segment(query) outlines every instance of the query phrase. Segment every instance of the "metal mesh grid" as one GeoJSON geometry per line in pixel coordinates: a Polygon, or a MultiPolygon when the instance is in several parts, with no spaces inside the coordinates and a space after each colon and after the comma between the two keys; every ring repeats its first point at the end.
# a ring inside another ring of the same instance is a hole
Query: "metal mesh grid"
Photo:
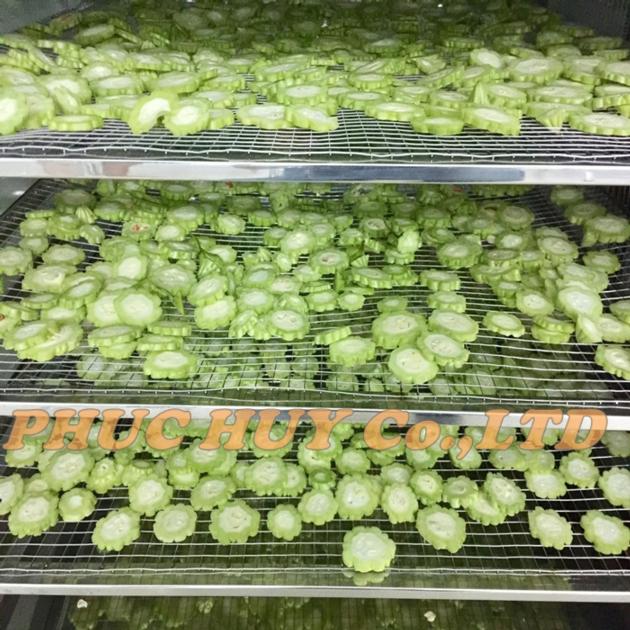
{"type": "Polygon", "coordinates": [[[332,133],[319,133],[296,129],[268,131],[238,124],[219,131],[206,131],[192,136],[174,137],[165,129],[156,128],[140,136],[131,135],[126,124],[109,119],[102,129],[89,132],[62,133],[43,130],[25,131],[0,138],[0,158],[20,158],[33,159],[48,158],[128,160],[134,159],[203,160],[221,161],[278,159],[295,162],[328,161],[334,164],[375,162],[455,164],[577,164],[626,165],[630,163],[630,146],[626,139],[585,134],[567,128],[559,132],[550,130],[530,119],[524,119],[520,137],[506,137],[468,128],[461,136],[439,137],[415,133],[408,123],[385,122],[370,118],[358,111],[340,110],[339,115],[340,128],[332,133]]]}
{"type": "MultiPolygon", "coordinates": [[[[396,393],[377,394],[361,392],[352,393],[326,389],[328,373],[324,367],[314,382],[316,388],[302,391],[284,391],[257,372],[256,381],[249,378],[247,360],[255,348],[247,346],[240,351],[223,352],[219,361],[230,369],[230,377],[208,382],[217,361],[216,357],[206,357],[201,363],[199,376],[193,381],[146,382],[139,386],[133,379],[141,370],[140,363],[108,361],[106,366],[118,369],[116,380],[105,385],[82,381],[75,371],[76,360],[88,349],[79,350],[75,358],[64,358],[43,364],[16,361],[14,353],[0,350],[0,403],[8,407],[9,402],[66,402],[98,404],[157,404],[174,405],[245,404],[326,406],[375,409],[392,407],[426,411],[482,411],[491,406],[523,409],[535,405],[598,407],[608,410],[610,414],[625,415],[630,409],[629,384],[606,373],[593,363],[594,348],[570,343],[559,346],[546,346],[528,337],[518,340],[501,338],[482,328],[477,341],[470,345],[471,354],[467,370],[498,369],[493,374],[495,393],[480,395],[472,386],[447,396],[434,396],[427,387],[416,388],[408,394],[396,393]],[[514,360],[518,365],[508,374],[502,368],[504,360],[514,360]]],[[[310,335],[306,340],[292,344],[293,348],[305,352],[316,333],[329,327],[350,324],[356,333],[370,334],[371,321],[377,315],[376,302],[385,295],[392,295],[394,290],[378,291],[366,300],[366,305],[360,312],[319,314],[313,318],[310,335]]],[[[51,195],[64,184],[54,181],[42,181],[21,198],[0,220],[0,242],[13,243],[19,238],[18,225],[28,210],[48,206],[51,195]]],[[[505,310],[487,286],[476,284],[464,270],[459,273],[467,303],[467,313],[480,323],[486,311],[493,309],[505,310]]],[[[536,211],[536,225],[558,226],[568,231],[579,241],[579,233],[563,219],[560,211],[549,203],[547,189],[536,189],[517,201],[536,211]]],[[[613,276],[604,297],[607,302],[630,297],[630,263],[627,246],[618,246],[613,249],[622,259],[623,269],[613,276]]],[[[220,242],[230,244],[242,252],[256,248],[261,242],[261,229],[250,226],[244,234],[234,238],[212,234],[220,242]]],[[[394,293],[408,297],[410,309],[427,314],[427,289],[416,287],[396,289],[394,293]]],[[[191,338],[201,354],[218,339],[229,342],[224,333],[205,334],[196,329],[191,338]]],[[[415,271],[438,266],[432,247],[422,247],[414,263],[415,271]]],[[[76,242],[86,250],[88,260],[94,260],[98,247],[76,242]]],[[[309,352],[325,366],[325,350],[315,347],[309,352]]],[[[5,298],[18,299],[22,294],[18,287],[8,287],[5,298]]],[[[119,225],[100,223],[109,235],[118,233],[119,225]]],[[[455,376],[447,368],[442,375],[455,376]]],[[[174,311],[170,316],[179,317],[174,311]]]]}
{"type": "MultiPolygon", "coordinates": [[[[256,496],[242,489],[234,496],[244,499],[261,514],[260,534],[243,544],[220,545],[208,533],[210,513],[199,513],[195,534],[183,543],[165,544],[153,538],[152,519],[142,518],[140,538],[120,552],[104,554],[91,544],[91,533],[96,522],[110,511],[127,504],[126,488],[117,488],[98,500],[95,512],[81,523],[61,523],[42,536],[16,539],[9,533],[6,519],[0,520],[0,581],[11,583],[51,581],[58,585],[68,583],[133,583],[156,584],[183,583],[232,585],[343,586],[361,585],[361,580],[343,568],[341,560],[343,535],[355,525],[376,526],[389,534],[397,545],[396,559],[389,571],[373,586],[414,588],[440,585],[440,581],[451,579],[458,585],[472,580],[475,588],[580,590],[580,580],[613,579],[606,586],[611,590],[628,590],[630,574],[630,556],[605,556],[598,554],[583,536],[579,523],[581,515],[589,509],[597,509],[630,523],[629,511],[611,507],[598,489],[586,490],[570,487],[564,497],[554,500],[539,500],[527,491],[522,473],[501,471],[516,482],[527,494],[526,510],[510,518],[502,525],[489,527],[470,521],[463,510],[459,510],[467,522],[467,539],[462,549],[456,554],[440,551],[425,543],[411,523],[392,525],[380,509],[361,522],[337,519],[319,528],[305,523],[300,537],[290,542],[274,539],[265,526],[267,513],[280,501],[297,503],[297,499],[280,499],[256,496]],[[536,506],[556,509],[571,522],[574,535],[573,543],[561,551],[541,547],[530,535],[526,514],[536,506]]],[[[628,460],[610,456],[603,446],[596,446],[591,455],[599,470],[628,465],[628,460]]],[[[463,473],[447,459],[439,459],[434,469],[445,479],[463,473]]],[[[478,470],[466,471],[467,476],[480,483],[493,468],[485,461],[478,470]]],[[[188,502],[189,492],[176,490],[172,502],[188,502]]],[[[297,462],[293,451],[284,457],[285,461],[297,462]]],[[[252,454],[245,452],[238,456],[246,461],[252,454]]]]}

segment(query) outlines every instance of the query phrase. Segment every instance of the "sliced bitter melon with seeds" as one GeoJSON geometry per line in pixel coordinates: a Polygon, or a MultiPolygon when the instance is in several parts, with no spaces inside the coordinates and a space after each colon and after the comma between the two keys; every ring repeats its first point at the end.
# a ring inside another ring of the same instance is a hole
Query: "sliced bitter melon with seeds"
{"type": "Polygon", "coordinates": [[[433,361],[439,366],[444,366],[456,368],[460,367],[468,361],[469,353],[462,343],[442,333],[426,333],[418,338],[417,345],[421,352],[429,359],[433,361]]]}
{"type": "Polygon", "coordinates": [[[446,550],[453,554],[459,551],[464,544],[466,537],[466,522],[453,509],[436,506],[431,506],[419,510],[416,521],[416,526],[423,539],[437,550],[446,550]]]}
{"type": "Polygon", "coordinates": [[[568,546],[572,543],[573,537],[570,523],[556,511],[551,509],[544,509],[538,506],[528,514],[529,527],[531,535],[539,541],[543,547],[549,547],[561,550],[568,546]]]}

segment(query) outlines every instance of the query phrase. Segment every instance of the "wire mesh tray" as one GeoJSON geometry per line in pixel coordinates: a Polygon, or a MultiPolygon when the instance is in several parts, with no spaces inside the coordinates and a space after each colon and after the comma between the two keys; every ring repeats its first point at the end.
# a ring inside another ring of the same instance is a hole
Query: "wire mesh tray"
{"type": "MultiPolygon", "coordinates": [[[[142,519],[140,538],[120,552],[103,554],[90,541],[95,522],[112,510],[127,504],[126,488],[117,488],[98,500],[95,513],[80,523],[61,523],[41,536],[18,540],[9,533],[6,519],[0,519],[0,590],[88,594],[97,592],[196,594],[296,594],[383,597],[446,597],[456,589],[459,598],[514,599],[556,599],[575,600],[626,601],[630,590],[630,555],[602,556],[583,538],[579,517],[589,509],[598,509],[630,523],[629,511],[611,507],[598,489],[586,490],[570,487],[564,497],[554,500],[537,500],[526,489],[522,473],[503,471],[527,493],[526,509],[495,528],[480,525],[461,513],[467,521],[467,540],[458,554],[437,551],[423,541],[412,523],[392,525],[380,509],[364,520],[350,522],[338,518],[320,528],[304,523],[301,535],[291,543],[275,539],[266,528],[266,515],[277,503],[298,500],[261,497],[242,489],[235,494],[261,513],[260,533],[245,544],[219,545],[209,534],[210,513],[199,513],[194,535],[182,543],[164,544],[153,538],[152,519],[142,519]],[[375,526],[388,533],[397,545],[396,558],[390,569],[383,574],[368,575],[354,574],[343,567],[341,556],[343,535],[356,525],[375,526]],[[562,551],[543,548],[530,535],[526,513],[536,506],[556,509],[573,524],[573,543],[562,551]]],[[[590,454],[599,470],[628,465],[628,460],[610,456],[601,445],[590,454]]],[[[444,479],[463,473],[443,457],[434,468],[444,479]]],[[[484,462],[479,470],[464,472],[480,484],[492,467],[484,462]]],[[[188,502],[189,492],[175,491],[173,502],[188,502]]],[[[294,451],[285,456],[285,461],[297,462],[294,451]]],[[[239,458],[247,459],[252,454],[244,453],[239,458]]]]}
{"type": "MultiPolygon", "coordinates": [[[[94,383],[82,380],[76,372],[76,362],[90,350],[83,346],[71,356],[44,363],[17,361],[13,352],[0,350],[0,412],[10,415],[16,406],[37,403],[51,407],[74,405],[106,406],[155,405],[202,409],[215,405],[326,407],[361,409],[394,408],[459,415],[480,413],[493,406],[522,411],[533,406],[605,408],[611,416],[627,417],[630,410],[630,385],[604,372],[593,363],[594,347],[571,344],[547,346],[528,336],[519,340],[502,338],[482,328],[477,341],[469,346],[471,353],[467,368],[472,375],[472,385],[449,395],[434,396],[427,387],[416,388],[407,394],[395,391],[381,394],[328,389],[325,349],[312,345],[313,336],[322,330],[334,326],[351,325],[356,333],[370,334],[371,321],[377,315],[376,302],[385,295],[400,294],[408,298],[410,309],[428,314],[426,289],[415,287],[379,291],[367,298],[365,307],[359,312],[347,313],[333,312],[312,316],[311,333],[307,339],[293,344],[293,348],[320,361],[321,370],[310,389],[287,391],[259,371],[253,380],[248,372],[247,359],[256,352],[256,345],[234,346],[219,356],[206,356],[201,363],[198,376],[194,380],[164,382],[138,379],[142,364],[137,362],[106,360],[105,367],[116,372],[110,381],[94,383]],[[476,372],[492,370],[495,391],[481,395],[475,385],[476,372]],[[228,377],[209,381],[218,361],[229,369],[228,377]],[[509,374],[503,370],[504,360],[513,363],[509,374]]],[[[52,195],[65,185],[61,182],[44,180],[37,184],[0,217],[0,243],[15,243],[19,238],[18,226],[28,210],[48,206],[52,195]]],[[[465,270],[459,273],[467,303],[467,313],[480,323],[486,311],[493,309],[505,310],[487,287],[474,282],[465,270]]],[[[549,203],[547,190],[538,188],[517,200],[533,209],[537,215],[535,225],[558,226],[579,237],[574,227],[565,222],[559,210],[549,203]]],[[[630,297],[630,262],[628,246],[617,246],[614,250],[622,259],[623,269],[612,277],[604,298],[609,301],[630,297]]],[[[250,225],[245,233],[235,238],[202,231],[242,252],[253,250],[262,243],[261,230],[250,225]]],[[[225,344],[235,343],[223,333],[205,333],[195,329],[191,340],[201,355],[218,339],[225,344]]],[[[433,249],[423,246],[416,256],[414,271],[438,266],[433,249]]],[[[5,288],[5,299],[20,298],[23,294],[18,285],[5,288]]],[[[76,242],[85,249],[89,261],[97,259],[98,247],[76,242]]],[[[120,225],[100,223],[108,235],[119,234],[120,225]]],[[[446,369],[442,373],[446,377],[456,375],[446,369]]]]}
{"type": "Polygon", "coordinates": [[[332,133],[319,133],[296,129],[269,131],[239,124],[217,131],[208,131],[185,137],[175,137],[163,128],[155,128],[145,134],[133,136],[125,123],[109,119],[102,129],[90,132],[62,133],[43,130],[24,131],[14,135],[0,138],[0,158],[65,158],[77,160],[90,158],[116,160],[150,159],[175,161],[188,160],[236,161],[259,160],[279,160],[292,162],[329,161],[337,166],[356,163],[493,164],[630,165],[630,145],[627,139],[586,134],[566,128],[561,131],[551,131],[531,119],[523,120],[521,136],[511,138],[468,128],[461,136],[441,137],[420,134],[414,131],[409,124],[380,121],[353,110],[341,110],[339,114],[340,127],[332,133]]]}

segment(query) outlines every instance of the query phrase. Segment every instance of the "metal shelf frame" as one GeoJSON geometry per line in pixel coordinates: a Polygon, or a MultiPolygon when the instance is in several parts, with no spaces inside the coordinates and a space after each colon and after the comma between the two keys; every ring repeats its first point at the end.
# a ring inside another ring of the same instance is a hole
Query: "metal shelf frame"
{"type": "Polygon", "coordinates": [[[418,134],[408,124],[378,121],[355,111],[341,110],[340,128],[333,133],[325,134],[296,129],[275,131],[265,131],[237,124],[225,129],[177,138],[159,127],[141,136],[133,136],[123,122],[109,120],[101,130],[78,133],[57,133],[44,130],[28,131],[0,138],[0,172],[6,177],[261,181],[259,180],[344,182],[361,181],[411,183],[460,183],[624,185],[630,176],[630,143],[628,139],[588,135],[567,129],[554,133],[528,118],[524,122],[521,137],[507,137],[468,129],[461,136],[437,137],[418,134]]]}

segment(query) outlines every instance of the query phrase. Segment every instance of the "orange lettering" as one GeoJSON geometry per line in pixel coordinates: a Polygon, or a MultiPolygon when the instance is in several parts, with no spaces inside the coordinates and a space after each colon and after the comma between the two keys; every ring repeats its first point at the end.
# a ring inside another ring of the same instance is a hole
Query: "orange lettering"
{"type": "Polygon", "coordinates": [[[335,426],[345,419],[352,415],[353,411],[350,409],[340,409],[335,412],[325,409],[315,409],[309,411],[308,414],[312,420],[315,427],[315,434],[308,443],[308,448],[314,450],[324,450],[330,446],[330,435],[335,426]]]}
{"type": "Polygon", "coordinates": [[[145,430],[146,442],[149,447],[158,450],[167,450],[178,447],[183,440],[183,436],[179,436],[174,438],[167,438],[164,434],[164,427],[167,421],[174,420],[180,428],[187,427],[191,420],[191,413],[176,409],[172,409],[161,413],[150,420],[145,430]]]}
{"type": "Polygon", "coordinates": [[[103,420],[99,431],[98,442],[99,447],[111,451],[117,451],[131,446],[137,438],[144,419],[150,412],[146,409],[140,409],[132,411],[133,422],[126,435],[123,439],[115,440],[115,434],[118,424],[125,412],[121,409],[108,409],[103,414],[103,420]]]}
{"type": "Polygon", "coordinates": [[[205,438],[200,445],[200,449],[210,450],[214,450],[222,447],[228,450],[239,450],[243,448],[245,443],[245,437],[248,426],[255,413],[253,409],[238,409],[234,414],[235,417],[233,422],[228,422],[234,413],[228,409],[213,410],[210,414],[210,425],[205,438]],[[221,438],[223,434],[229,434],[228,440],[223,443],[221,438]]]}
{"type": "Polygon", "coordinates": [[[495,410],[490,410],[486,412],[487,419],[486,427],[482,438],[476,448],[479,450],[484,449],[503,450],[508,448],[514,440],[514,436],[508,436],[503,442],[498,442],[498,436],[502,422],[509,411],[504,409],[497,409],[495,410]]]}
{"type": "Polygon", "coordinates": [[[543,436],[550,420],[555,425],[561,424],[563,419],[563,414],[561,409],[550,409],[548,410],[529,410],[521,417],[520,422],[521,425],[532,423],[531,430],[526,440],[519,447],[526,450],[538,450],[544,448],[543,436]]]}
{"type": "Polygon", "coordinates": [[[61,409],[56,412],[52,432],[48,440],[44,445],[44,449],[51,450],[58,450],[65,447],[71,450],[81,450],[87,448],[88,444],[88,437],[94,421],[100,412],[96,409],[90,409],[80,410],[78,417],[75,409],[61,409]],[[65,444],[65,435],[72,434],[72,439],[70,443],[65,444]]]}
{"type": "Polygon", "coordinates": [[[384,410],[372,418],[366,425],[364,431],[364,439],[368,447],[377,450],[385,450],[397,446],[401,440],[400,436],[393,438],[388,438],[384,437],[382,431],[386,421],[391,420],[399,427],[403,427],[409,422],[409,413],[399,410],[384,410]]]}
{"type": "Polygon", "coordinates": [[[43,432],[48,426],[50,419],[49,414],[42,410],[33,409],[29,410],[15,411],[13,415],[14,419],[12,428],[9,437],[3,446],[6,450],[14,450],[24,448],[24,436],[34,436],[43,432]]]}
{"type": "Polygon", "coordinates": [[[289,422],[287,428],[283,437],[277,440],[271,439],[271,430],[278,415],[277,410],[270,409],[260,411],[259,414],[260,419],[254,435],[254,445],[258,448],[265,450],[274,450],[283,448],[291,442],[293,438],[298,424],[304,414],[304,410],[289,410],[289,422]]]}
{"type": "Polygon", "coordinates": [[[605,432],[607,425],[607,417],[602,411],[595,409],[574,409],[568,411],[568,421],[560,441],[555,445],[555,449],[560,450],[579,450],[589,448],[597,443],[601,438],[605,432]],[[578,441],[579,433],[585,418],[590,418],[590,427],[586,436],[583,440],[578,441]]]}
{"type": "Polygon", "coordinates": [[[412,425],[406,434],[405,438],[406,446],[412,450],[423,450],[435,444],[439,438],[441,433],[439,423],[432,420],[425,420],[412,425]]]}

